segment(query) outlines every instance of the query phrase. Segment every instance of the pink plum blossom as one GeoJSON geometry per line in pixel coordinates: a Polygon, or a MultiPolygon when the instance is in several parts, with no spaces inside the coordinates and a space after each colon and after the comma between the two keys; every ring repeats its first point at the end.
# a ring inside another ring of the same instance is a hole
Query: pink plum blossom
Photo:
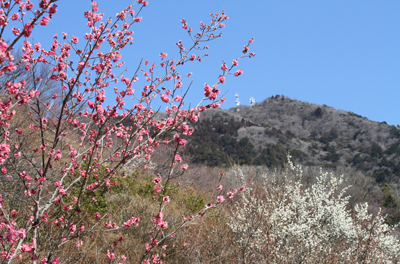
{"type": "Polygon", "coordinates": [[[237,70],[234,74],[235,78],[236,77],[242,74],[244,72],[242,71],[244,70],[241,69],[237,70]]]}

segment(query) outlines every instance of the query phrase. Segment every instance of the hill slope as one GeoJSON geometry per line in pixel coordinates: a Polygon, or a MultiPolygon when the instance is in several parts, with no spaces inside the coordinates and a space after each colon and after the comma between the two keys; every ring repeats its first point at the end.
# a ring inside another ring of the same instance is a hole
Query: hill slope
{"type": "Polygon", "coordinates": [[[195,124],[196,131],[191,139],[190,146],[195,162],[205,162],[209,165],[227,166],[230,162],[241,163],[246,163],[271,167],[279,166],[285,162],[288,150],[296,161],[305,165],[316,165],[334,169],[338,166],[351,167],[375,178],[380,183],[398,181],[400,177],[400,131],[397,127],[388,125],[384,122],[378,123],[350,112],[335,109],[325,105],[312,104],[277,95],[269,98],[253,106],[239,106],[228,110],[212,109],[203,113],[199,122],[195,124]]]}

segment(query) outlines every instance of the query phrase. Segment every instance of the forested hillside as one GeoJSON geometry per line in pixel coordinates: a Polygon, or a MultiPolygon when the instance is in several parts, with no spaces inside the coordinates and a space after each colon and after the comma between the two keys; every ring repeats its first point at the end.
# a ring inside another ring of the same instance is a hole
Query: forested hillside
{"type": "Polygon", "coordinates": [[[243,163],[273,167],[282,166],[285,160],[289,151],[295,161],[303,165],[320,166],[333,169],[339,166],[351,167],[375,178],[378,183],[397,181],[400,177],[400,128],[388,124],[375,122],[351,112],[340,110],[324,105],[312,104],[277,95],[253,106],[241,106],[227,110],[215,109],[206,112],[195,126],[197,128],[190,143],[192,153],[196,162],[205,162],[209,165],[228,166],[233,163],[243,163]]]}
{"type": "Polygon", "coordinates": [[[188,150],[192,158],[192,162],[196,163],[228,168],[234,165],[266,166],[271,169],[283,169],[287,161],[287,157],[289,153],[296,164],[309,168],[321,168],[340,174],[344,173],[345,180],[354,187],[349,191],[355,202],[366,202],[384,207],[389,216],[389,222],[396,224],[400,219],[400,131],[398,127],[389,125],[384,122],[375,122],[354,113],[335,109],[325,105],[312,104],[277,95],[252,106],[239,106],[228,110],[216,109],[211,109],[202,114],[199,122],[191,124],[196,128],[194,134],[190,137],[188,150]]]}

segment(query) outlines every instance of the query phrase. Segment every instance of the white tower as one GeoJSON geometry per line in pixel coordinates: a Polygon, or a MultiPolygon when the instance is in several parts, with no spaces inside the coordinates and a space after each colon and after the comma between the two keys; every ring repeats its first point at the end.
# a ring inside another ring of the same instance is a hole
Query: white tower
{"type": "MultiPolygon", "coordinates": [[[[239,95],[240,94],[235,94],[236,100],[236,106],[240,106],[239,95]]],[[[236,111],[239,111],[240,110],[238,107],[236,111]]]]}
{"type": "Polygon", "coordinates": [[[250,101],[250,104],[252,108],[255,104],[255,98],[253,97],[251,97],[249,101],[250,101]]]}

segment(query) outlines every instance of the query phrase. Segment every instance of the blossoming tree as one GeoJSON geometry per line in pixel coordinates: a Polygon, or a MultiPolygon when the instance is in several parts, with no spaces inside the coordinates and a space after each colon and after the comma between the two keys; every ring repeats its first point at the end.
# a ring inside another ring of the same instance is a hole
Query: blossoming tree
{"type": "MultiPolygon", "coordinates": [[[[0,146],[0,163],[3,183],[0,214],[1,263],[13,263],[19,260],[54,264],[62,261],[60,253],[66,245],[82,246],[85,237],[89,237],[96,233],[132,228],[140,224],[141,216],[131,216],[119,223],[113,221],[112,212],[102,214],[98,212],[89,217],[81,217],[90,204],[96,204],[95,193],[104,187],[112,190],[118,183],[118,178],[127,178],[132,169],[147,165],[159,144],[174,144],[174,155],[166,175],[157,176],[153,182],[155,191],[162,199],[153,199],[158,207],[158,213],[155,217],[140,259],[129,261],[161,263],[160,256],[153,254],[154,249],[162,246],[165,241],[173,238],[177,231],[225,199],[222,195],[194,216],[170,228],[163,211],[169,200],[166,187],[172,178],[181,175],[187,168],[178,154],[178,149],[186,144],[184,137],[194,133],[188,121],[196,122],[200,114],[208,108],[217,108],[225,101],[220,95],[219,84],[223,84],[228,73],[237,76],[242,74],[242,69],[236,69],[240,58],[255,56],[249,50],[251,39],[231,65],[224,63],[214,85],[205,84],[203,98],[196,107],[184,110],[185,78],[192,74],[180,75],[178,70],[182,65],[202,60],[208,47],[205,43],[221,36],[218,31],[224,27],[224,21],[228,19],[224,12],[212,13],[210,24],[200,23],[200,28],[196,33],[183,18],[182,27],[189,35],[192,42],[189,46],[184,46],[182,40],[176,43],[179,51],[175,59],[162,51],[159,63],[150,65],[146,60],[128,77],[122,75],[118,69],[124,65],[121,51],[132,44],[132,27],[142,20],[141,14],[148,1],[137,0],[110,19],[105,19],[96,2],[92,1],[91,7],[85,14],[88,32],[83,36],[56,35],[50,48],[30,41],[37,27],[46,26],[57,13],[57,0],[40,0],[37,5],[30,0],[1,0],[0,5],[0,132],[2,139],[0,146]],[[163,118],[157,117],[157,112],[151,108],[151,104],[158,96],[166,107],[167,116],[163,118]],[[18,56],[16,51],[17,43],[22,43],[22,49],[18,56]],[[139,86],[139,78],[145,78],[145,85],[139,86]],[[10,41],[4,37],[10,34],[14,37],[10,41]]],[[[113,248],[107,248],[107,257],[111,263],[126,261],[126,256],[115,254],[113,248]]]]}
{"type": "MultiPolygon", "coordinates": [[[[301,184],[302,170],[299,166],[295,167],[289,160],[290,168],[281,178],[264,176],[262,184],[253,184],[253,188],[249,187],[242,194],[242,198],[235,204],[229,225],[236,234],[241,253],[239,259],[244,263],[397,263],[400,256],[400,244],[394,233],[395,229],[387,225],[381,211],[375,215],[368,213],[368,204],[356,205],[352,213],[347,207],[349,196],[345,196],[346,188],[340,188],[344,179],[321,171],[314,184],[307,189],[301,184]]],[[[236,171],[244,182],[244,176],[240,170],[236,171]]]]}

